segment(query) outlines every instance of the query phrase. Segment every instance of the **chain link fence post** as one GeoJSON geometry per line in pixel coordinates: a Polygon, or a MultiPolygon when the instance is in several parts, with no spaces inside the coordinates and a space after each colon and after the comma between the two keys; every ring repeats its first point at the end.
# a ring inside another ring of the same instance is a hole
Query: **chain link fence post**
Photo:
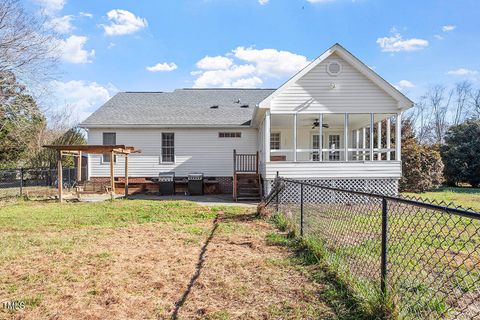
{"type": "MultiPolygon", "coordinates": [[[[275,204],[276,211],[278,214],[279,208],[279,195],[277,192],[276,197],[275,204]]],[[[276,174],[275,185],[279,185],[280,182],[279,177],[279,173],[277,170],[276,174]]]]}
{"type": "Polygon", "coordinates": [[[301,190],[300,195],[300,236],[303,237],[304,235],[304,185],[302,182],[300,185],[301,190]]]}
{"type": "Polygon", "coordinates": [[[384,297],[386,297],[387,291],[387,238],[388,216],[388,206],[386,198],[382,198],[382,228],[381,233],[382,231],[381,244],[381,291],[384,297]]]}

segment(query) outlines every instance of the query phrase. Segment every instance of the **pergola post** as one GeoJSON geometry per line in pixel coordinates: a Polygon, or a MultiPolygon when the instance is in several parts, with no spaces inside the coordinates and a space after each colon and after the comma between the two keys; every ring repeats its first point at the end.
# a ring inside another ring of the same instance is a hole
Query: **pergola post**
{"type": "Polygon", "coordinates": [[[114,199],[115,191],[114,171],[114,157],[115,155],[113,151],[111,151],[110,154],[110,171],[111,189],[111,197],[112,201],[114,199]]]}
{"type": "Polygon", "coordinates": [[[57,181],[58,193],[59,201],[62,202],[63,202],[63,177],[62,158],[62,152],[60,151],[58,151],[57,156],[57,181]]]}
{"type": "Polygon", "coordinates": [[[77,160],[77,173],[76,177],[77,183],[81,181],[82,175],[82,152],[80,151],[79,150],[78,155],[76,160],[77,160]]]}
{"type": "Polygon", "coordinates": [[[125,154],[125,198],[129,197],[128,196],[129,181],[128,180],[128,154],[125,154]]]}

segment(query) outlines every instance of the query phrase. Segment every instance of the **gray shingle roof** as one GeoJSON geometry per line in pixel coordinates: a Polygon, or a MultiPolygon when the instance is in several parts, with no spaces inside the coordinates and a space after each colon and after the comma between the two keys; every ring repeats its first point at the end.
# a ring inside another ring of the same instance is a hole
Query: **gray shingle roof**
{"type": "Polygon", "coordinates": [[[275,89],[179,89],[172,92],[122,92],[115,95],[82,123],[81,126],[87,127],[92,126],[126,126],[131,125],[190,126],[228,126],[249,125],[256,105],[273,92],[275,89]],[[248,105],[248,108],[242,108],[241,105],[248,105]],[[211,109],[215,105],[219,108],[211,109]]]}

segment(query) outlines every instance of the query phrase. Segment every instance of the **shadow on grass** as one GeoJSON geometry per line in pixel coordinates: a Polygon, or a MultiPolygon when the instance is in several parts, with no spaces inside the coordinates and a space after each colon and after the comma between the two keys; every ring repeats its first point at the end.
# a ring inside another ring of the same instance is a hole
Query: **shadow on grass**
{"type": "Polygon", "coordinates": [[[213,238],[217,229],[218,230],[220,217],[223,213],[219,212],[215,218],[213,222],[213,226],[211,231],[209,235],[201,249],[199,255],[195,270],[195,272],[191,278],[188,284],[186,289],[183,293],[179,300],[175,303],[175,308],[172,314],[171,319],[178,319],[178,314],[181,308],[186,301],[193,287],[200,276],[202,270],[204,265],[206,251],[207,253],[208,246],[213,238]]]}

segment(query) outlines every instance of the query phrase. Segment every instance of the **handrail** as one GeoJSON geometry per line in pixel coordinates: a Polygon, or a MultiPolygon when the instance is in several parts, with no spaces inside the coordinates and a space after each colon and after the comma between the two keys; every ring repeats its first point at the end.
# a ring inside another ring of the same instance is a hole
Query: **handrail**
{"type": "Polygon", "coordinates": [[[259,162],[258,161],[259,159],[258,152],[253,154],[254,153],[244,154],[238,154],[235,149],[233,152],[234,162],[233,160],[234,169],[234,173],[240,172],[249,173],[258,173],[259,162]]]}

